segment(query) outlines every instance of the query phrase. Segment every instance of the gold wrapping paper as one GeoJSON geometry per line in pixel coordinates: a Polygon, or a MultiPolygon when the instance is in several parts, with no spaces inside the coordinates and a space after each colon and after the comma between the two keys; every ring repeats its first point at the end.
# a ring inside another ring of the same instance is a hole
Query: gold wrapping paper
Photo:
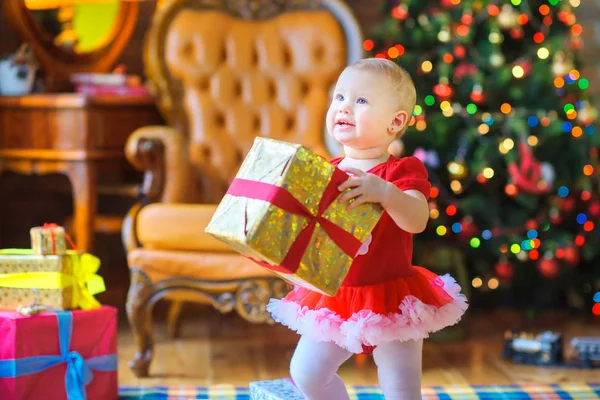
{"type": "Polygon", "coordinates": [[[64,228],[50,223],[48,226],[36,227],[30,229],[31,244],[34,254],[41,255],[61,255],[66,253],[67,246],[64,228]]]}
{"type": "MultiPolygon", "coordinates": [[[[30,305],[35,301],[44,305],[63,310],[71,308],[73,293],[73,288],[72,286],[61,289],[36,289],[38,293],[34,290],[27,288],[12,288],[0,286],[0,308],[5,309],[16,310],[17,307],[30,305]]],[[[53,256],[43,256],[37,255],[25,256],[19,255],[5,254],[0,256],[0,275],[21,273],[38,272],[55,272],[69,275],[73,275],[73,263],[71,257],[61,256],[57,255],[53,256]]]]}
{"type": "MultiPolygon", "coordinates": [[[[253,259],[273,265],[280,265],[298,236],[309,224],[310,218],[288,212],[266,201],[225,194],[208,226],[206,232],[229,245],[238,252],[253,259]]],[[[236,179],[257,181],[284,188],[305,206],[313,216],[317,214],[321,199],[336,168],[326,160],[299,145],[266,138],[257,138],[239,170],[236,179]]],[[[346,275],[354,259],[335,244],[318,222],[307,248],[303,254],[298,268],[294,274],[273,271],[287,281],[329,295],[335,295],[346,275]]],[[[350,233],[361,242],[365,241],[382,215],[382,207],[374,204],[365,204],[353,210],[347,210],[347,203],[340,203],[336,198],[321,216],[350,233]]]]}
{"type": "Polygon", "coordinates": [[[79,253],[69,249],[64,255],[55,255],[43,256],[33,254],[32,249],[1,249],[0,254],[0,309],[14,310],[20,307],[28,306],[35,302],[42,305],[62,310],[69,309],[92,309],[102,306],[93,296],[106,290],[104,280],[97,272],[100,266],[100,259],[88,253],[79,253]]]}

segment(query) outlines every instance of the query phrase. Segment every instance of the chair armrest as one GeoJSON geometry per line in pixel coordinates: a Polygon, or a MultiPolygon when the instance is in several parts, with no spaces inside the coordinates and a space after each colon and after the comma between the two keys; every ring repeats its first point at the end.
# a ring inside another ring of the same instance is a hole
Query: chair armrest
{"type": "Polygon", "coordinates": [[[184,141],[180,133],[173,128],[165,126],[147,126],[135,130],[129,137],[125,148],[125,152],[128,160],[134,168],[144,172],[144,178],[141,193],[146,202],[156,202],[175,203],[184,201],[186,182],[188,182],[189,168],[187,153],[184,149],[184,141]]]}
{"type": "Polygon", "coordinates": [[[122,227],[122,240],[126,253],[141,246],[137,236],[137,215],[146,204],[154,202],[174,203],[183,202],[187,194],[185,182],[189,183],[189,170],[188,152],[184,150],[185,143],[179,132],[169,126],[147,126],[135,130],[129,137],[125,147],[125,153],[128,160],[133,167],[145,173],[141,190],[141,201],[133,206],[124,219],[122,227]]]}

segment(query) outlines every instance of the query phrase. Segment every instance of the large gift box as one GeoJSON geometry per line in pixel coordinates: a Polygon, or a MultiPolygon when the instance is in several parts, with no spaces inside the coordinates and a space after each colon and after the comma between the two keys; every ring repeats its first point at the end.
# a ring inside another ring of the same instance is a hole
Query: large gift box
{"type": "Polygon", "coordinates": [[[61,310],[78,308],[85,309],[99,308],[100,304],[93,296],[104,291],[105,287],[103,279],[97,272],[100,266],[100,259],[90,254],[76,252],[68,249],[63,255],[37,255],[30,249],[2,249],[0,253],[0,309],[16,310],[19,306],[27,306],[35,303],[61,310]]]}
{"type": "Polygon", "coordinates": [[[265,381],[250,382],[249,386],[250,392],[250,400],[304,400],[305,398],[290,378],[283,379],[265,381]]]}
{"type": "Polygon", "coordinates": [[[350,176],[320,156],[299,145],[266,138],[257,138],[205,231],[223,241],[239,252],[293,284],[303,286],[328,295],[335,295],[347,273],[353,260],[377,223],[382,213],[382,207],[374,204],[364,204],[352,210],[347,209],[348,203],[339,202],[338,198],[341,193],[336,188],[350,176]]]}
{"type": "Polygon", "coordinates": [[[93,310],[62,311],[31,316],[24,316],[16,312],[0,311],[0,399],[5,400],[45,399],[52,400],[116,400],[118,396],[117,369],[117,309],[104,306],[93,310]]]}

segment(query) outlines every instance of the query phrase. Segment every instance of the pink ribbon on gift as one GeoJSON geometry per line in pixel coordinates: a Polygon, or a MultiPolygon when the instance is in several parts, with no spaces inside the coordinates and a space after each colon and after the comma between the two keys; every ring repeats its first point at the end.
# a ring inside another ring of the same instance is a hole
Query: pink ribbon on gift
{"type": "Polygon", "coordinates": [[[278,207],[287,212],[309,218],[309,223],[299,235],[288,251],[280,265],[274,265],[250,258],[258,264],[269,269],[290,274],[295,273],[307,248],[318,223],[341,250],[352,257],[356,256],[362,244],[360,240],[334,223],[324,218],[323,214],[339,195],[338,186],[349,178],[347,174],[336,168],[328,184],[320,201],[317,213],[314,215],[285,188],[264,182],[235,178],[226,194],[230,195],[266,201],[278,207]]]}

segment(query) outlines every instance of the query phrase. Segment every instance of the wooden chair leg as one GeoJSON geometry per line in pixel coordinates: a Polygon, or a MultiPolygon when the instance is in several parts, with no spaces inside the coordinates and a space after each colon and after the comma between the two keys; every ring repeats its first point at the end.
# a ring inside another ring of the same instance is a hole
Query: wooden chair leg
{"type": "Polygon", "coordinates": [[[149,368],[153,355],[153,345],[152,312],[154,304],[151,298],[152,292],[151,283],[144,273],[138,270],[131,269],[131,283],[128,295],[126,308],[129,321],[134,337],[137,343],[137,351],[133,360],[129,361],[129,366],[133,372],[138,378],[147,377],[149,374],[149,368]]]}
{"type": "Polygon", "coordinates": [[[180,300],[175,300],[170,304],[167,320],[167,327],[168,333],[171,338],[178,338],[180,335],[181,326],[181,322],[180,317],[184,302],[180,300]]]}
{"type": "Polygon", "coordinates": [[[73,218],[74,222],[73,230],[77,247],[81,252],[91,251],[93,247],[94,234],[93,230],[97,199],[96,187],[97,175],[95,165],[82,162],[74,162],[67,165],[66,169],[66,173],[73,187],[74,214],[73,218]]]}

